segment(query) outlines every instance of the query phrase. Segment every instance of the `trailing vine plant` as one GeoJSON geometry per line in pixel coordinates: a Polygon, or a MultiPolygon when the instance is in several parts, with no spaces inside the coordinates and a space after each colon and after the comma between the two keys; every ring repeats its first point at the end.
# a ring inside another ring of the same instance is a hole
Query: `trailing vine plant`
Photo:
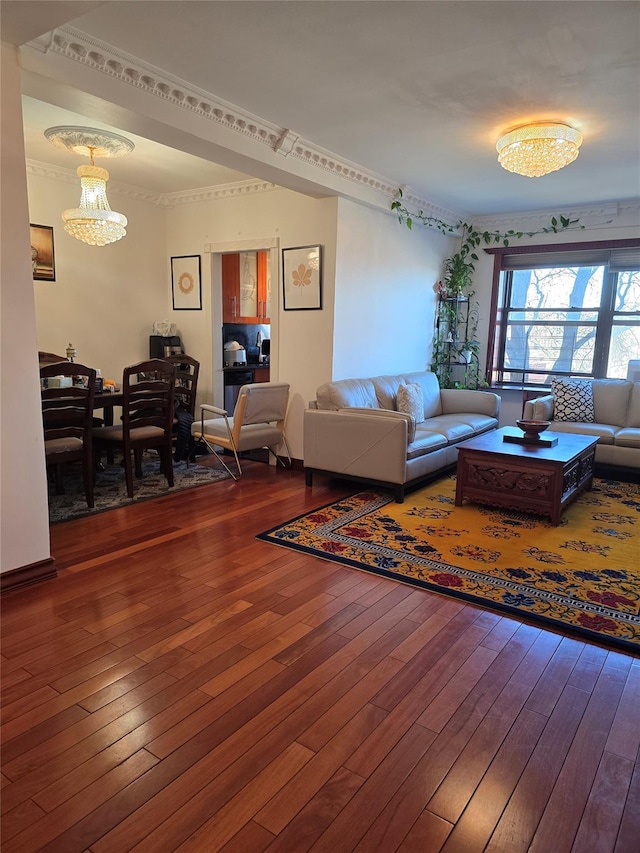
{"type": "MultiPolygon", "coordinates": [[[[391,210],[395,211],[399,221],[411,230],[415,221],[435,229],[444,235],[461,234],[460,250],[444,261],[444,280],[437,283],[439,300],[445,300],[449,297],[459,298],[463,296],[469,301],[469,310],[474,312],[471,317],[471,328],[460,352],[470,352],[476,362],[477,366],[467,362],[463,379],[457,381],[452,374],[452,364],[451,360],[452,346],[447,340],[442,340],[437,333],[434,338],[431,369],[438,375],[441,387],[469,387],[476,388],[487,385],[486,379],[480,379],[478,374],[479,360],[479,342],[475,338],[478,319],[476,308],[471,309],[471,299],[474,295],[470,288],[478,256],[475,250],[482,245],[500,244],[507,247],[512,239],[548,233],[559,233],[568,229],[583,228],[578,219],[572,219],[562,215],[552,216],[549,225],[533,231],[517,231],[513,228],[503,232],[496,230],[478,230],[473,224],[460,219],[453,225],[439,218],[425,214],[422,210],[412,213],[404,206],[402,189],[398,188],[396,199],[391,203],[391,210]]],[[[452,320],[445,318],[445,328],[451,328],[452,320]]],[[[448,308],[445,303],[445,315],[448,308]]]]}
{"type": "Polygon", "coordinates": [[[518,231],[511,229],[503,232],[498,230],[478,230],[473,224],[460,219],[453,225],[436,217],[425,214],[422,210],[412,213],[404,206],[402,189],[399,187],[396,198],[391,205],[391,210],[395,211],[399,221],[411,230],[415,221],[435,229],[445,235],[461,233],[461,246],[458,252],[445,261],[445,266],[457,266],[466,277],[466,284],[469,285],[478,257],[475,250],[482,245],[501,244],[507,248],[513,238],[531,237],[538,234],[557,233],[570,229],[578,228],[583,229],[585,225],[579,225],[579,220],[559,215],[551,217],[549,225],[533,231],[518,231]]]}

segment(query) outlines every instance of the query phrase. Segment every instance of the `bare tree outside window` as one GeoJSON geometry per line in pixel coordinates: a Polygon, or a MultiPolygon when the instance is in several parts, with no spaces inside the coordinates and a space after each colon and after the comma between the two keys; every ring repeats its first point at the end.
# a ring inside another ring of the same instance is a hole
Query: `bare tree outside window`
{"type": "Polygon", "coordinates": [[[640,271],[609,272],[606,264],[596,265],[544,267],[503,272],[502,305],[498,317],[498,340],[496,367],[502,381],[507,383],[548,385],[553,376],[564,375],[594,377],[625,378],[629,360],[640,358],[640,271]]]}

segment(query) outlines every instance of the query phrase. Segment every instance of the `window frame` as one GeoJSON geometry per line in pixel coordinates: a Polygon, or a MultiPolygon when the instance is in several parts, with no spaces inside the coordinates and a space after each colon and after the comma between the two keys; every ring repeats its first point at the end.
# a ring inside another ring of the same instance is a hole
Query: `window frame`
{"type": "MultiPolygon", "coordinates": [[[[505,312],[511,310],[506,304],[511,275],[502,288],[503,274],[512,272],[508,259],[518,255],[540,255],[540,266],[553,266],[555,254],[558,266],[584,266],[596,263],[588,258],[588,254],[614,252],[621,249],[640,249],[640,239],[633,238],[624,240],[500,247],[483,249],[486,253],[494,256],[486,368],[491,387],[502,388],[547,387],[545,384],[525,383],[525,370],[520,381],[504,381],[501,377],[505,374],[504,363],[506,337],[504,321],[498,326],[498,315],[505,316],[505,312]],[[567,259],[567,252],[574,255],[573,263],[567,259]],[[581,255],[586,257],[584,261],[579,260],[581,255]]],[[[613,328],[618,324],[620,313],[615,310],[616,287],[618,271],[610,271],[606,261],[600,260],[597,265],[605,267],[600,305],[597,309],[595,350],[591,374],[580,374],[587,378],[605,376],[613,328]]],[[[574,372],[558,372],[554,374],[560,376],[579,375],[574,372]]],[[[640,323],[640,312],[631,312],[632,316],[637,316],[640,323]]],[[[533,261],[530,267],[519,268],[535,268],[533,261]]],[[[547,370],[544,375],[551,375],[547,370]]]]}

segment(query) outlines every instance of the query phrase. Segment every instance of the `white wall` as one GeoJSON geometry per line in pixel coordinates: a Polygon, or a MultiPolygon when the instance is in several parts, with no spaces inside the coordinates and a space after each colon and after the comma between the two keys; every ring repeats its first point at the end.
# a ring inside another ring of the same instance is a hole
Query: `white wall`
{"type": "Polygon", "coordinates": [[[281,248],[318,244],[323,245],[323,309],[318,311],[283,311],[281,302],[281,269],[277,280],[272,282],[272,335],[277,334],[276,356],[272,360],[271,379],[291,383],[291,400],[287,428],[292,456],[302,459],[302,412],[310,399],[314,398],[317,386],[331,378],[337,198],[314,199],[283,189],[249,196],[219,200],[215,199],[173,207],[167,210],[167,255],[202,254],[203,311],[169,312],[168,317],[180,326],[188,352],[201,361],[199,400],[213,399],[214,373],[221,371],[220,319],[212,315],[212,259],[203,249],[209,243],[222,244],[241,240],[278,239],[281,248]]]}
{"type": "MultiPolygon", "coordinates": [[[[109,183],[107,189],[111,207],[128,217],[127,235],[118,242],[102,247],[89,246],[73,237],[64,230],[61,214],[64,209],[77,207],[80,197],[79,178],[71,183],[30,174],[28,180],[30,222],[54,227],[56,281],[34,281],[38,345],[36,349],[63,355],[70,342],[77,348],[77,362],[102,370],[103,377],[121,381],[123,368],[149,357],[149,338],[153,321],[166,318],[171,302],[167,279],[167,258],[165,250],[165,211],[150,203],[109,192],[109,183]]],[[[75,165],[70,154],[70,169],[75,165]]]]}
{"type": "Polygon", "coordinates": [[[46,479],[41,414],[32,277],[30,260],[27,195],[19,72],[15,50],[3,44],[1,48],[1,92],[2,110],[0,158],[2,194],[1,205],[2,247],[0,267],[0,334],[2,403],[1,407],[0,540],[0,573],[50,559],[46,479]]]}
{"type": "Polygon", "coordinates": [[[455,250],[456,242],[431,229],[417,227],[411,232],[393,216],[341,199],[339,208],[334,331],[333,378],[361,377],[429,369],[434,331],[435,284],[442,275],[443,259],[455,250]]]}

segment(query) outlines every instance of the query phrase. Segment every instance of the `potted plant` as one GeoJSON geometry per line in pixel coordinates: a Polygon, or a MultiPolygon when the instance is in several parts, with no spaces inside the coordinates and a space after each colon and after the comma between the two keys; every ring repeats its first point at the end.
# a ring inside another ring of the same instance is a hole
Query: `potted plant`
{"type": "Polygon", "coordinates": [[[478,340],[472,339],[474,340],[465,340],[458,351],[458,359],[460,363],[468,365],[472,363],[474,357],[479,358],[479,350],[480,344],[478,340]]]}
{"type": "Polygon", "coordinates": [[[458,252],[445,260],[444,290],[447,296],[452,296],[458,298],[468,295],[468,290],[471,280],[473,269],[465,259],[462,253],[458,252]]]}

